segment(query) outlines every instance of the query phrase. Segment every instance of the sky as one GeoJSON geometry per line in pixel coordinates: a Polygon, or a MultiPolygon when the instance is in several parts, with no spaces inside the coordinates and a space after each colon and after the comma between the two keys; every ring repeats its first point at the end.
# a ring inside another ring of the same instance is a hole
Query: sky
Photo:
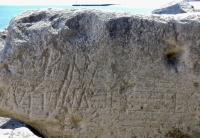
{"type": "Polygon", "coordinates": [[[63,5],[61,6],[65,5],[80,4],[95,4],[99,3],[104,4],[120,4],[131,7],[146,8],[151,8],[163,6],[163,5],[172,1],[175,1],[173,0],[100,0],[100,2],[99,2],[96,0],[96,2],[93,0],[47,0],[49,1],[43,0],[0,0],[0,5],[63,5]]]}

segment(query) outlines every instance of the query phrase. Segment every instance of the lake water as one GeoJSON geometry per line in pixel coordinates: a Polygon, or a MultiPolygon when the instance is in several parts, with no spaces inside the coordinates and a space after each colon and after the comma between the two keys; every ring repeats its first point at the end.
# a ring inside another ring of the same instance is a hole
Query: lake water
{"type": "Polygon", "coordinates": [[[101,9],[105,9],[119,11],[124,11],[128,12],[144,14],[145,13],[149,13],[154,9],[140,8],[135,8],[119,6],[92,6],[88,7],[80,6],[1,6],[0,4],[0,29],[4,29],[8,26],[11,19],[18,14],[26,10],[41,8],[66,8],[70,9],[75,8],[90,8],[101,9]]]}

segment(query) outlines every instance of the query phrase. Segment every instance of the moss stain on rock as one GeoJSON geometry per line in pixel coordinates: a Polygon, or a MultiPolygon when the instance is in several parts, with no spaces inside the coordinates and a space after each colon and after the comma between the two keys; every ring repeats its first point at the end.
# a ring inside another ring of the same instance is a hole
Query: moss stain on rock
{"type": "Polygon", "coordinates": [[[166,136],[164,137],[169,138],[193,138],[189,135],[184,133],[180,130],[181,129],[175,128],[164,135],[166,136]]]}

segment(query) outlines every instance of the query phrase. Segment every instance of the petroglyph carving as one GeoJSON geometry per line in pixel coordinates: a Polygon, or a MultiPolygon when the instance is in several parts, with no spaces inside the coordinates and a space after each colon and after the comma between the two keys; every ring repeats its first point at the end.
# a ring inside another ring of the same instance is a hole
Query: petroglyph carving
{"type": "Polygon", "coordinates": [[[0,54],[0,116],[10,117],[24,122],[35,128],[48,138],[63,138],[72,137],[76,138],[89,137],[99,138],[130,137],[160,137],[169,136],[176,133],[180,133],[189,136],[199,134],[200,128],[198,122],[200,115],[200,98],[199,57],[200,53],[199,48],[200,42],[199,13],[192,14],[172,15],[135,15],[128,13],[106,12],[95,10],[71,10],[47,9],[43,10],[27,11],[13,18],[9,25],[7,34],[1,37],[3,48],[0,54]]]}

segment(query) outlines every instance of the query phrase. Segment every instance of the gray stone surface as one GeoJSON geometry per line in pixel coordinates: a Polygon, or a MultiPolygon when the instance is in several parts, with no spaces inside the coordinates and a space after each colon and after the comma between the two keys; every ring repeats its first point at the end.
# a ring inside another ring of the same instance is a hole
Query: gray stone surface
{"type": "Polygon", "coordinates": [[[178,14],[182,13],[195,12],[195,11],[194,7],[187,2],[187,0],[182,0],[180,1],[174,1],[169,3],[165,5],[160,8],[153,11],[152,10],[152,14],[178,14]]]}
{"type": "Polygon", "coordinates": [[[18,127],[20,128],[12,129],[0,129],[0,137],[3,138],[40,138],[36,136],[27,128],[25,127],[18,127]]]}
{"type": "Polygon", "coordinates": [[[6,118],[0,117],[0,127],[4,124],[10,119],[8,118],[6,118]]]}
{"type": "Polygon", "coordinates": [[[7,35],[7,31],[5,30],[0,30],[0,51],[2,49],[5,43],[6,35],[7,35]]]}
{"type": "Polygon", "coordinates": [[[83,9],[75,10],[48,9],[42,10],[27,11],[13,18],[8,27],[8,31],[4,47],[0,53],[0,116],[12,118],[19,120],[28,124],[35,128],[48,138],[120,138],[124,137],[129,138],[140,138],[151,137],[155,138],[181,136],[196,138],[200,136],[199,118],[200,116],[200,76],[200,52],[199,48],[200,44],[200,13],[189,13],[177,15],[137,15],[129,13],[92,10],[83,9]]]}

